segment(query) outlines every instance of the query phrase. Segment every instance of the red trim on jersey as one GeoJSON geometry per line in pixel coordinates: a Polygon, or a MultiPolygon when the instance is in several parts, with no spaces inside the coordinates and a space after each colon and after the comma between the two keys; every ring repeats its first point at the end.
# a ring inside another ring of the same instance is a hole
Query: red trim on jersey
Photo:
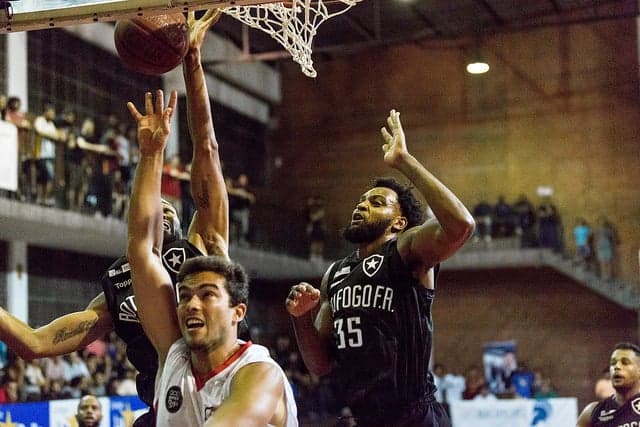
{"type": "Polygon", "coordinates": [[[235,352],[224,362],[204,377],[199,378],[194,372],[194,375],[197,391],[199,391],[203,388],[207,381],[216,375],[221,372],[233,363],[252,345],[252,341],[247,341],[245,344],[241,345],[239,349],[235,352]]]}

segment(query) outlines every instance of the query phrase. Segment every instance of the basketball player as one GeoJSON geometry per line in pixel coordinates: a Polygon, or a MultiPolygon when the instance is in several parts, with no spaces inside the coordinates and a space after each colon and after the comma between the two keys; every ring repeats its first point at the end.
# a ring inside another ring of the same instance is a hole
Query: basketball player
{"type": "Polygon", "coordinates": [[[431,311],[439,263],[454,254],[472,234],[474,229],[473,217],[460,200],[408,152],[398,112],[392,109],[387,121],[390,132],[382,127],[384,162],[407,177],[428,203],[435,216],[423,222],[420,204],[410,190],[391,178],[375,180],[372,188],[362,195],[353,212],[349,226],[344,230],[344,238],[358,246],[356,252],[329,267],[319,291],[306,282],[293,286],[286,300],[286,307],[292,317],[298,343],[307,367],[318,376],[334,371],[358,426],[451,426],[445,411],[435,400],[433,376],[428,370],[433,335],[431,311]]]}
{"type": "Polygon", "coordinates": [[[81,398],[78,404],[77,411],[75,417],[79,427],[98,427],[100,424],[103,416],[102,412],[102,408],[100,403],[96,396],[90,395],[86,395],[81,398]]]}
{"type": "Polygon", "coordinates": [[[163,93],[159,89],[154,103],[151,93],[145,93],[145,115],[141,114],[131,102],[127,106],[138,124],[138,140],[141,153],[135,176],[130,203],[127,250],[138,311],[143,328],[157,351],[159,368],[156,381],[155,407],[158,427],[193,425],[273,426],[290,427],[297,426],[295,402],[286,376],[264,347],[240,340],[237,336],[238,325],[246,314],[248,295],[248,279],[241,267],[230,260],[225,249],[228,226],[228,197],[223,181],[211,183],[210,207],[218,210],[219,227],[207,237],[221,246],[216,256],[196,257],[184,262],[178,277],[178,307],[170,277],[163,267],[160,252],[162,245],[162,212],[160,195],[163,155],[170,128],[170,120],[176,105],[176,91],[171,92],[168,107],[164,107],[163,93]]]}
{"type": "MultiPolygon", "coordinates": [[[[138,371],[137,383],[139,397],[151,407],[153,403],[154,382],[157,369],[157,356],[140,325],[134,300],[128,261],[123,255],[113,263],[101,278],[103,290],[83,311],[65,315],[40,328],[35,330],[0,308],[0,338],[20,356],[26,359],[38,358],[66,354],[83,348],[93,341],[113,330],[127,343],[127,356],[138,371]]],[[[220,17],[218,10],[209,10],[197,21],[192,14],[189,18],[190,45],[188,54],[183,61],[183,71],[186,87],[189,128],[193,143],[192,177],[191,184],[197,210],[189,227],[187,240],[182,239],[180,222],[175,209],[169,203],[163,202],[163,220],[164,240],[162,260],[174,284],[181,264],[190,257],[212,253],[227,254],[228,240],[227,224],[221,218],[220,211],[226,212],[226,208],[219,207],[212,203],[215,188],[224,185],[218,153],[216,147],[208,94],[200,61],[200,49],[207,31],[220,17]]],[[[136,421],[136,427],[153,425],[153,410],[136,421]]]]}
{"type": "Polygon", "coordinates": [[[623,342],[615,345],[614,350],[611,356],[609,368],[612,386],[615,390],[615,394],[601,401],[596,401],[588,404],[578,418],[577,427],[606,427],[635,426],[640,425],[640,347],[634,344],[623,342]]]}

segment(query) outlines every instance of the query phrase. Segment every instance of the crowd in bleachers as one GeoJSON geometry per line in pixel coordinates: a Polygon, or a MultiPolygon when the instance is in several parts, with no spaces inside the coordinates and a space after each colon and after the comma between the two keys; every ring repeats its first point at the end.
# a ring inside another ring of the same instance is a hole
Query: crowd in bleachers
{"type": "Polygon", "coordinates": [[[482,242],[490,248],[494,239],[507,238],[518,238],[520,248],[547,248],[574,259],[576,265],[595,272],[603,279],[610,280],[615,277],[616,249],[618,242],[618,236],[614,225],[604,216],[598,218],[596,227],[592,228],[584,218],[579,217],[571,231],[576,249],[568,251],[564,235],[562,218],[550,195],[542,197],[538,206],[534,206],[525,195],[521,195],[513,204],[508,203],[504,196],[500,196],[495,206],[483,200],[474,206],[472,212],[476,221],[476,230],[473,238],[473,242],[482,242]]]}
{"type": "Polygon", "coordinates": [[[83,350],[63,356],[50,357],[26,361],[16,355],[2,343],[0,347],[0,363],[2,375],[0,391],[0,403],[5,403],[76,398],[90,393],[99,396],[116,395],[127,396],[136,394],[135,380],[136,370],[127,359],[124,342],[111,333],[105,340],[97,340],[83,350]]]}
{"type": "Polygon", "coordinates": [[[87,213],[123,217],[131,182],[131,175],[138,157],[135,129],[127,123],[119,122],[113,114],[101,120],[93,117],[78,118],[72,109],[67,108],[60,112],[54,104],[45,105],[40,114],[22,112],[20,99],[12,96],[5,103],[0,96],[0,108],[2,119],[18,127],[18,142],[19,164],[18,191],[9,195],[18,200],[87,213]]]}

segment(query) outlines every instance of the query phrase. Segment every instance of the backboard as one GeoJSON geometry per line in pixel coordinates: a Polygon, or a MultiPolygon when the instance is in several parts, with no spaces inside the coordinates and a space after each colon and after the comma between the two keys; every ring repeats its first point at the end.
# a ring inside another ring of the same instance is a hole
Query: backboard
{"type": "Polygon", "coordinates": [[[199,10],[215,7],[240,6],[270,3],[277,0],[12,0],[8,1],[0,1],[0,33],[5,33],[21,31],[61,27],[94,22],[108,22],[127,17],[160,14],[171,12],[199,10]]]}

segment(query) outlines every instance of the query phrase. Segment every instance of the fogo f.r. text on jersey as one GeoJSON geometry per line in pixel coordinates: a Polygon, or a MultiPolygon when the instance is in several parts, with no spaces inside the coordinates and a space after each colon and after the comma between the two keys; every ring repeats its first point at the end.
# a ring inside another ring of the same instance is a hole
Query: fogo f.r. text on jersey
{"type": "Polygon", "coordinates": [[[395,406],[400,407],[422,396],[432,393],[434,388],[428,369],[432,335],[431,306],[434,290],[425,288],[413,277],[397,251],[396,241],[392,240],[384,245],[375,253],[361,260],[355,253],[333,265],[329,271],[327,286],[327,297],[331,307],[333,323],[332,335],[338,364],[336,377],[354,414],[364,412],[371,413],[373,407],[382,414],[395,406]]]}

